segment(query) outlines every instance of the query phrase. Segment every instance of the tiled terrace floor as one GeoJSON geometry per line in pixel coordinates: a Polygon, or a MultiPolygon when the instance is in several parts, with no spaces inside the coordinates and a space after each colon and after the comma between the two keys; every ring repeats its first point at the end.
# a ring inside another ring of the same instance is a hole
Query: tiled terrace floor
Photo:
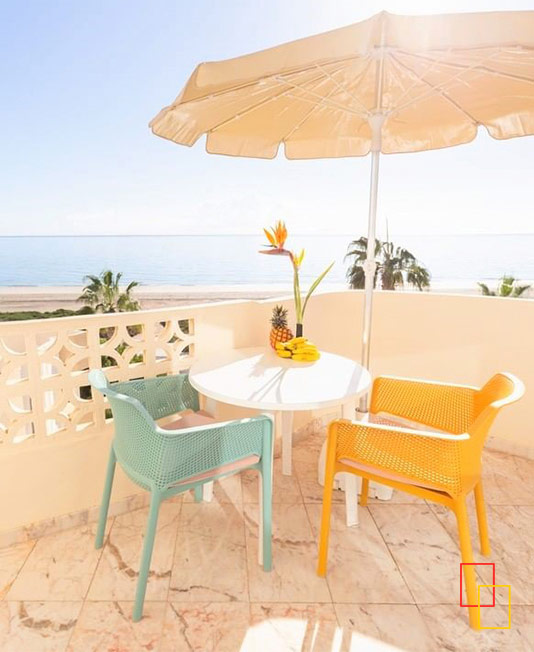
{"type": "MultiPolygon", "coordinates": [[[[367,651],[399,649],[429,651],[534,650],[534,462],[493,452],[485,453],[485,482],[497,583],[512,586],[512,629],[474,632],[468,628],[466,610],[458,605],[460,560],[453,518],[439,508],[397,493],[389,503],[371,500],[369,506],[360,510],[361,526],[348,530],[343,523],[342,494],[336,495],[328,579],[320,579],[315,575],[317,530],[320,516],[321,490],[316,481],[316,459],[324,434],[319,432],[296,445],[293,477],[283,477],[276,461],[274,508],[274,571],[266,575],[257,564],[257,486],[252,472],[219,483],[213,503],[194,504],[190,496],[162,507],[143,621],[133,625],[131,612],[146,513],[144,509],[110,519],[108,541],[102,552],[94,550],[94,525],[76,528],[0,551],[0,650],[12,652],[59,652],[214,651],[367,651]]],[[[484,610],[487,624],[505,625],[506,607],[484,610]]],[[[472,532],[476,559],[486,561],[478,553],[474,523],[472,532]]],[[[504,592],[497,601],[505,603],[504,592]]]]}

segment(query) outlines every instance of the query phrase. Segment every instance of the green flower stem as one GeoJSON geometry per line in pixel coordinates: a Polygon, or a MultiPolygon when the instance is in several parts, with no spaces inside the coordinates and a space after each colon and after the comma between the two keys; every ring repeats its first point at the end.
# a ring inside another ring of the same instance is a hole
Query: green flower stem
{"type": "Polygon", "coordinates": [[[294,271],[294,299],[295,303],[296,319],[297,323],[302,323],[302,308],[300,288],[299,275],[299,271],[297,266],[293,263],[294,271]]]}

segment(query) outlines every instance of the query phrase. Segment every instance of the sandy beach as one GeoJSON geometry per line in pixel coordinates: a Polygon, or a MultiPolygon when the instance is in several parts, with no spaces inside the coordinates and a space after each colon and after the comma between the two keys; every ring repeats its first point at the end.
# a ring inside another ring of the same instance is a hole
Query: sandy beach
{"type": "MultiPolygon", "coordinates": [[[[244,285],[221,285],[189,286],[167,285],[141,286],[135,290],[135,295],[145,309],[229,300],[259,300],[281,296],[292,295],[292,286],[288,284],[244,285]]],[[[81,286],[34,287],[28,286],[0,287],[0,312],[23,311],[30,310],[45,311],[59,309],[76,309],[82,306],[76,300],[83,290],[81,286]]],[[[431,291],[435,292],[459,294],[478,294],[478,288],[461,284],[446,283],[434,285],[431,291]]],[[[321,291],[339,291],[347,289],[346,284],[325,284],[321,286],[321,291]]]]}
{"type": "MultiPolygon", "coordinates": [[[[141,286],[135,290],[134,295],[141,303],[142,308],[149,309],[171,306],[177,306],[198,303],[205,303],[224,300],[236,300],[264,299],[292,294],[292,285],[276,285],[250,285],[170,286],[141,286]]],[[[44,311],[59,309],[77,309],[84,305],[76,301],[82,290],[82,286],[33,287],[27,286],[14,286],[12,287],[0,287],[0,312],[35,310],[44,311]]],[[[344,285],[333,284],[327,289],[336,290],[345,289],[344,285]]]]}

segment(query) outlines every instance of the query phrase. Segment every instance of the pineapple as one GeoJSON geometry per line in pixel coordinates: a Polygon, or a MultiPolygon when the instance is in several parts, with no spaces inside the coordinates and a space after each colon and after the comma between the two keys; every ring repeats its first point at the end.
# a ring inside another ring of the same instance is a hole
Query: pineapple
{"type": "Polygon", "coordinates": [[[280,305],[276,305],[273,310],[271,321],[272,327],[270,333],[270,343],[273,350],[278,342],[283,343],[293,338],[293,334],[287,325],[287,309],[280,305]]]}

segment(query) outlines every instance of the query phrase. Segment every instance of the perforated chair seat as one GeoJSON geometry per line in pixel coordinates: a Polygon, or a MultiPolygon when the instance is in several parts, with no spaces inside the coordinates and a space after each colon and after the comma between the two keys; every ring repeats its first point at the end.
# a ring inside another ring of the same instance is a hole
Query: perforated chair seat
{"type": "Polygon", "coordinates": [[[392,428],[399,428],[440,433],[445,432],[408,419],[388,415],[370,413],[367,422],[350,423],[345,430],[341,422],[338,431],[338,458],[340,463],[384,478],[445,492],[452,496],[457,495],[460,485],[460,461],[458,449],[448,441],[400,433],[392,428]],[[381,426],[377,428],[367,428],[368,423],[381,426]]]}

